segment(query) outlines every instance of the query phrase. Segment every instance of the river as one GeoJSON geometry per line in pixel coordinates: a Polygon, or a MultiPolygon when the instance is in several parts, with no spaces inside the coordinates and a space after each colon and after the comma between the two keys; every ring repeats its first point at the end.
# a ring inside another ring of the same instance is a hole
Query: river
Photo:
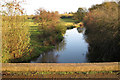
{"type": "Polygon", "coordinates": [[[39,57],[31,61],[31,63],[87,63],[88,61],[86,55],[88,52],[88,48],[89,44],[87,43],[85,39],[86,37],[84,33],[85,33],[85,27],[82,31],[78,32],[77,28],[73,28],[73,29],[66,30],[66,32],[64,36],[64,38],[62,42],[56,45],[55,49],[52,50],[48,52],[42,54],[41,53],[39,57]]]}

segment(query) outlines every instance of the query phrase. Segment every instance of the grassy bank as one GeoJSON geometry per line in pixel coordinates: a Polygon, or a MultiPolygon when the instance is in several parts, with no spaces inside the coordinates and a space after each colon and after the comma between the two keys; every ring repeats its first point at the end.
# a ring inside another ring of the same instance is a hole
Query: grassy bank
{"type": "Polygon", "coordinates": [[[45,35],[42,35],[42,31],[38,31],[38,24],[33,22],[33,20],[32,19],[28,19],[26,22],[30,27],[29,31],[31,35],[30,38],[31,49],[32,49],[30,53],[30,55],[26,55],[19,58],[9,60],[9,62],[30,62],[31,59],[32,61],[32,59],[37,57],[41,54],[46,52],[56,47],[55,46],[55,45],[62,41],[63,37],[64,36],[60,33],[56,34],[57,36],[55,38],[51,39],[51,41],[56,40],[57,40],[54,44],[50,43],[52,44],[48,44],[47,41],[50,41],[50,37],[42,37],[45,35]]]}
{"type": "Polygon", "coordinates": [[[61,18],[61,21],[66,25],[64,26],[68,29],[72,29],[76,27],[75,20],[71,18],[61,18]]]}

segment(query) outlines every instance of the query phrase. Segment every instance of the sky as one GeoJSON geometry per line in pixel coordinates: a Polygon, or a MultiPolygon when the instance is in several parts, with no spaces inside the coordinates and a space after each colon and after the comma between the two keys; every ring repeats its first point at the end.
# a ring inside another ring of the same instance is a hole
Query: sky
{"type": "Polygon", "coordinates": [[[79,7],[86,8],[87,9],[91,7],[91,6],[96,4],[100,4],[105,1],[112,1],[110,0],[25,0],[26,2],[22,6],[25,10],[28,15],[35,14],[35,10],[39,9],[37,8],[41,8],[51,11],[57,11],[62,14],[63,13],[68,12],[72,12],[70,11],[75,12],[76,12],[79,7]]]}

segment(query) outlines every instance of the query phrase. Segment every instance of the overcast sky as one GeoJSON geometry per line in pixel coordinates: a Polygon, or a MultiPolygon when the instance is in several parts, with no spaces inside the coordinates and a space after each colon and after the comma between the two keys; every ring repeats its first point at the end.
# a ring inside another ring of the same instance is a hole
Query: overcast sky
{"type": "Polygon", "coordinates": [[[110,0],[26,0],[26,3],[22,6],[25,8],[26,12],[28,15],[33,14],[34,14],[36,9],[41,8],[43,8],[50,11],[59,11],[59,13],[69,12],[73,11],[71,12],[76,12],[79,7],[86,8],[87,8],[87,9],[93,5],[98,4],[100,4],[105,1],[112,1],[110,0]]]}

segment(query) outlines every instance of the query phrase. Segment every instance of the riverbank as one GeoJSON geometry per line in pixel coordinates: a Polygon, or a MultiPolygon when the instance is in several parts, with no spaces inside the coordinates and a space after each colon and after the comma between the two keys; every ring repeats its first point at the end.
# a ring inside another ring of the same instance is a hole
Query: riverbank
{"type": "Polygon", "coordinates": [[[64,29],[61,34],[61,32],[60,32],[55,35],[54,33],[55,36],[51,37],[53,36],[44,37],[44,34],[43,36],[41,31],[38,31],[38,25],[37,23],[33,23],[35,22],[31,19],[29,19],[25,22],[30,26],[30,30],[29,31],[31,35],[30,38],[31,42],[30,40],[31,46],[31,50],[29,54],[30,55],[26,55],[22,57],[14,59],[12,59],[8,62],[17,63],[22,62],[20,63],[26,62],[30,62],[32,58],[33,59],[37,57],[39,57],[40,54],[47,52],[55,48],[55,46],[61,42],[64,38],[63,36],[65,35],[63,35],[69,26],[70,28],[71,26],[65,24],[72,22],[71,23],[73,24],[74,23],[72,19],[72,18],[68,19],[60,19],[62,26],[63,24],[64,29]]]}
{"type": "Polygon", "coordinates": [[[44,37],[44,34],[43,36],[42,31],[38,31],[38,24],[37,23],[33,23],[35,22],[31,19],[28,19],[26,22],[30,28],[29,31],[31,35],[30,38],[30,43],[31,45],[30,46],[31,50],[28,55],[25,55],[19,58],[13,59],[12,59],[8,62],[17,63],[22,62],[20,63],[26,62],[30,62],[30,60],[35,58],[39,56],[39,55],[48,51],[55,48],[55,45],[62,41],[63,39],[63,34],[62,36],[61,32],[55,35],[57,36],[54,38],[52,36],[44,37]],[[53,44],[52,42],[53,40],[53,44]]]}
{"type": "Polygon", "coordinates": [[[72,28],[74,29],[70,29],[66,30],[66,33],[64,34],[64,38],[59,44],[55,46],[55,48],[45,53],[38,55],[40,56],[35,59],[33,59],[32,58],[31,63],[86,63],[90,61],[87,61],[87,59],[86,55],[88,50],[88,46],[89,44],[85,41],[84,34],[85,30],[81,30],[81,32],[78,31],[77,28],[72,28]]]}

